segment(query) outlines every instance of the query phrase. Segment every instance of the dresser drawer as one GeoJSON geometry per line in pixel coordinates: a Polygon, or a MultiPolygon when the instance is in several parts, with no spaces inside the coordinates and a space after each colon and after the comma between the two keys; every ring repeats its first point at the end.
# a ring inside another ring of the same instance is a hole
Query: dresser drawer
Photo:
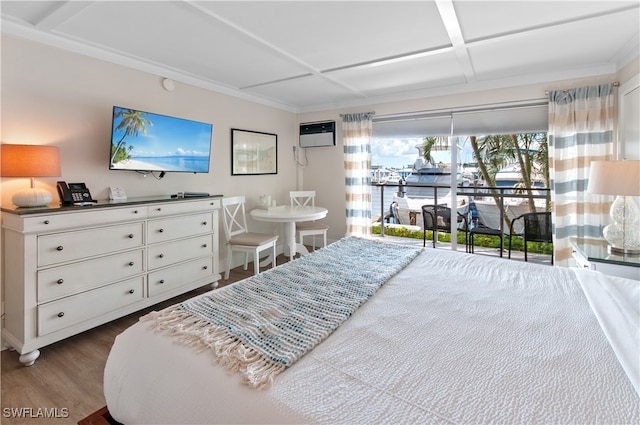
{"type": "Polygon", "coordinates": [[[194,258],[213,254],[213,246],[211,234],[197,237],[153,245],[148,248],[148,271],[194,258]]]}
{"type": "Polygon", "coordinates": [[[136,220],[143,220],[147,218],[147,208],[143,206],[137,206],[135,207],[89,210],[92,207],[84,207],[81,211],[42,215],[37,215],[26,217],[22,220],[20,231],[29,232],[41,232],[54,231],[69,228],[103,225],[111,223],[136,220]]]}
{"type": "Polygon", "coordinates": [[[221,205],[221,201],[218,199],[208,199],[204,200],[183,201],[178,203],[167,203],[152,205],[148,206],[148,214],[150,218],[158,217],[205,211],[209,211],[213,209],[219,209],[221,205]]]}
{"type": "Polygon", "coordinates": [[[151,220],[148,222],[147,243],[151,244],[185,237],[194,236],[213,231],[214,226],[212,213],[202,213],[198,214],[163,219],[151,220]]]}
{"type": "Polygon", "coordinates": [[[38,236],[38,266],[46,266],[108,253],[137,248],[143,246],[143,235],[144,223],[135,223],[104,227],[38,236]]]}
{"type": "Polygon", "coordinates": [[[56,267],[38,271],[38,286],[37,301],[41,303],[105,285],[109,283],[122,280],[144,272],[144,249],[130,251],[56,267]]]}
{"type": "Polygon", "coordinates": [[[181,264],[168,268],[149,273],[148,286],[148,294],[150,298],[163,292],[171,290],[198,280],[205,279],[211,276],[211,282],[213,282],[212,276],[214,272],[213,263],[213,257],[206,257],[181,264]]]}
{"type": "Polygon", "coordinates": [[[144,277],[139,277],[103,287],[38,306],[38,335],[45,335],[112,311],[117,309],[144,300],[144,277]]]}

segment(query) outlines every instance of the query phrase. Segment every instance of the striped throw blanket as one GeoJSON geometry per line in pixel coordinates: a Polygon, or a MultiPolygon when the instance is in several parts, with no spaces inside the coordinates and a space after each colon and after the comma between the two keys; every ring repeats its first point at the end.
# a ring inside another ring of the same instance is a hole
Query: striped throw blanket
{"type": "Polygon", "coordinates": [[[226,287],[158,312],[149,313],[141,320],[150,321],[155,329],[177,337],[180,342],[194,347],[199,350],[212,350],[218,363],[241,375],[244,383],[255,388],[268,388],[276,375],[283,371],[325,339],[360,306],[365,302],[390,278],[413,260],[421,249],[387,244],[351,237],[346,237],[315,252],[226,287]]]}

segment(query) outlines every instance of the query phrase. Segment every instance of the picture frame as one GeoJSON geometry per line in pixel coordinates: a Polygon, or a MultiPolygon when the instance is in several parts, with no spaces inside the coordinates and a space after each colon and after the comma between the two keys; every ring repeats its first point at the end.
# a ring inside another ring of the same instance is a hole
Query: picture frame
{"type": "Polygon", "coordinates": [[[231,144],[232,152],[231,175],[254,175],[277,174],[277,134],[246,130],[236,129],[231,129],[231,144]]]}

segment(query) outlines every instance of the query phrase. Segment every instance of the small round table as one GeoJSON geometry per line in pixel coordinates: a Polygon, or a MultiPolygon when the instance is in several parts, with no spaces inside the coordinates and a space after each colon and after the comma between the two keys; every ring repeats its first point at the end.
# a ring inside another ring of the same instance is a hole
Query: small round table
{"type": "MultiPolygon", "coordinates": [[[[295,222],[312,221],[324,218],[328,212],[326,208],[315,206],[277,206],[266,209],[255,209],[250,212],[250,216],[259,221],[281,223],[283,223],[284,229],[284,244],[288,249],[289,257],[291,261],[298,251],[302,256],[308,254],[308,251],[304,245],[296,242],[295,235],[295,222]]],[[[285,253],[284,246],[278,246],[277,253],[285,253]]]]}

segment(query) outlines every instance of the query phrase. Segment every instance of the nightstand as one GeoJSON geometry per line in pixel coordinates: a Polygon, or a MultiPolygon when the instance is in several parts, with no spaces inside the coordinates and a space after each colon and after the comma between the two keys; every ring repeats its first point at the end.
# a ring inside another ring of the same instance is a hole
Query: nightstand
{"type": "Polygon", "coordinates": [[[619,255],[609,253],[607,241],[598,239],[576,238],[569,239],[573,249],[573,256],[577,263],[578,267],[596,270],[608,275],[622,277],[640,281],[640,256],[636,255],[619,255]]]}

